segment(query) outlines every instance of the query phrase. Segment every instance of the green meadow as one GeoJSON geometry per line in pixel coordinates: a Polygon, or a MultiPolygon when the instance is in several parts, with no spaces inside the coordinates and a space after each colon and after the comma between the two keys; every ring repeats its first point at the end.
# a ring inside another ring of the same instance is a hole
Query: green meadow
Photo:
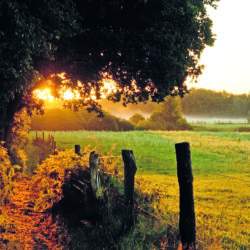
{"type": "MultiPolygon", "coordinates": [[[[152,205],[156,214],[170,223],[178,227],[179,201],[179,191],[176,168],[175,143],[186,141],[190,143],[191,149],[192,164],[194,179],[194,192],[197,233],[197,238],[200,249],[247,249],[249,246],[250,233],[249,228],[250,217],[249,213],[250,203],[250,195],[249,191],[250,181],[250,166],[249,162],[250,148],[250,133],[226,132],[201,131],[189,132],[182,131],[178,132],[173,131],[169,132],[158,131],[154,132],[147,131],[115,132],[70,131],[72,132],[49,132],[54,135],[59,150],[73,148],[75,144],[80,144],[82,149],[86,146],[91,145],[93,149],[100,153],[106,153],[113,149],[112,155],[117,156],[121,155],[121,149],[132,149],[136,158],[138,170],[136,176],[136,185],[145,192],[151,194],[155,194],[156,198],[152,205]]],[[[35,137],[35,132],[31,132],[31,136],[35,137]]]]}

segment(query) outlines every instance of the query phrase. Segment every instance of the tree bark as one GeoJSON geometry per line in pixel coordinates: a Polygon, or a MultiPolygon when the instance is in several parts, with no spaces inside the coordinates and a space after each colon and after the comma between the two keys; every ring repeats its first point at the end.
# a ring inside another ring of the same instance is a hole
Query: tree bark
{"type": "Polygon", "coordinates": [[[23,99],[23,94],[22,92],[20,93],[15,93],[14,98],[9,100],[9,101],[3,109],[5,113],[3,115],[4,119],[3,124],[3,128],[1,128],[2,131],[4,135],[3,134],[3,139],[5,143],[4,146],[8,149],[10,148],[11,142],[11,138],[13,125],[15,114],[19,111],[24,107],[24,104],[22,103],[23,99]]]}

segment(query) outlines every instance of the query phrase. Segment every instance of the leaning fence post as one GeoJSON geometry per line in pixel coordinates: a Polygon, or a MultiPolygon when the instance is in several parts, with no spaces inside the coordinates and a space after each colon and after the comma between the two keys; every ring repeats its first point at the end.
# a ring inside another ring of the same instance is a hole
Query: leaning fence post
{"type": "Polygon", "coordinates": [[[191,161],[190,144],[185,142],[175,144],[177,164],[177,171],[180,193],[180,209],[179,228],[181,237],[182,247],[183,250],[192,249],[196,249],[196,232],[195,213],[194,209],[193,186],[193,179],[191,161]]]}
{"type": "Polygon", "coordinates": [[[132,150],[122,150],[122,156],[124,163],[124,199],[125,211],[123,225],[123,230],[128,230],[135,224],[134,211],[134,179],[137,168],[135,158],[132,150]]]}
{"type": "Polygon", "coordinates": [[[93,191],[94,196],[96,199],[96,193],[99,188],[100,184],[100,182],[98,170],[99,158],[99,154],[96,154],[95,151],[93,151],[90,153],[89,162],[91,177],[91,184],[93,191]]]}
{"type": "Polygon", "coordinates": [[[80,155],[80,145],[75,145],[75,153],[79,155],[80,155]]]}

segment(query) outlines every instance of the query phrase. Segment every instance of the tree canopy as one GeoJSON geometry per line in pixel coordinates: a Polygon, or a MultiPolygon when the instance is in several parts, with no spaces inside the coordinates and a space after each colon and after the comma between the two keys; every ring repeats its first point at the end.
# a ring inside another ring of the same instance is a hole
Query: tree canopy
{"type": "MultiPolygon", "coordinates": [[[[206,45],[213,45],[212,22],[207,14],[206,5],[214,6],[220,0],[203,0],[199,1],[189,0],[127,0],[111,0],[107,1],[97,0],[82,1],[78,0],[67,0],[63,1],[55,0],[11,0],[0,2],[0,94],[1,102],[0,107],[2,115],[0,120],[6,122],[1,124],[1,128],[10,124],[12,115],[6,115],[14,112],[18,107],[17,103],[27,104],[23,97],[35,86],[43,85],[44,81],[37,81],[43,77],[47,78],[56,73],[65,72],[68,79],[67,85],[78,88],[83,98],[80,102],[83,106],[89,104],[94,109],[95,103],[84,97],[88,96],[93,87],[99,98],[101,81],[104,71],[118,83],[119,89],[110,99],[117,101],[122,100],[124,104],[131,102],[140,102],[147,101],[150,95],[153,101],[163,101],[165,96],[178,94],[183,95],[186,91],[184,80],[189,76],[194,78],[201,74],[202,67],[199,63],[200,55],[206,45]],[[79,79],[83,83],[80,87],[78,83],[79,79]]],[[[62,80],[54,76],[55,85],[62,80]]]]}

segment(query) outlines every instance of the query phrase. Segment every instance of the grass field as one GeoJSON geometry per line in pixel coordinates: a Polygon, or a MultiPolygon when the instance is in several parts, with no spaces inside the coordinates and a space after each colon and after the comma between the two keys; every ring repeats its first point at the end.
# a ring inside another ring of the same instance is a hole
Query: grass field
{"type": "Polygon", "coordinates": [[[80,144],[82,148],[88,145],[92,145],[100,153],[99,145],[103,153],[108,152],[113,145],[116,145],[113,155],[120,155],[122,149],[132,149],[136,157],[138,169],[136,182],[143,191],[154,194],[158,197],[152,205],[159,216],[178,227],[179,188],[176,174],[175,143],[183,141],[189,142],[191,147],[192,163],[194,179],[194,191],[197,233],[197,239],[201,242],[204,249],[248,249],[250,234],[249,228],[250,214],[249,215],[250,201],[249,187],[250,185],[250,165],[249,161],[250,147],[250,133],[224,132],[164,132],[160,131],[156,132],[146,132],[142,131],[132,132],[102,132],[74,131],[70,132],[53,132],[58,145],[59,149],[73,148],[75,144],[80,144]]]}
{"type": "Polygon", "coordinates": [[[192,126],[193,127],[195,131],[204,131],[223,132],[250,132],[250,124],[248,123],[235,124],[233,123],[206,123],[202,124],[198,123],[193,123],[192,126]]]}

